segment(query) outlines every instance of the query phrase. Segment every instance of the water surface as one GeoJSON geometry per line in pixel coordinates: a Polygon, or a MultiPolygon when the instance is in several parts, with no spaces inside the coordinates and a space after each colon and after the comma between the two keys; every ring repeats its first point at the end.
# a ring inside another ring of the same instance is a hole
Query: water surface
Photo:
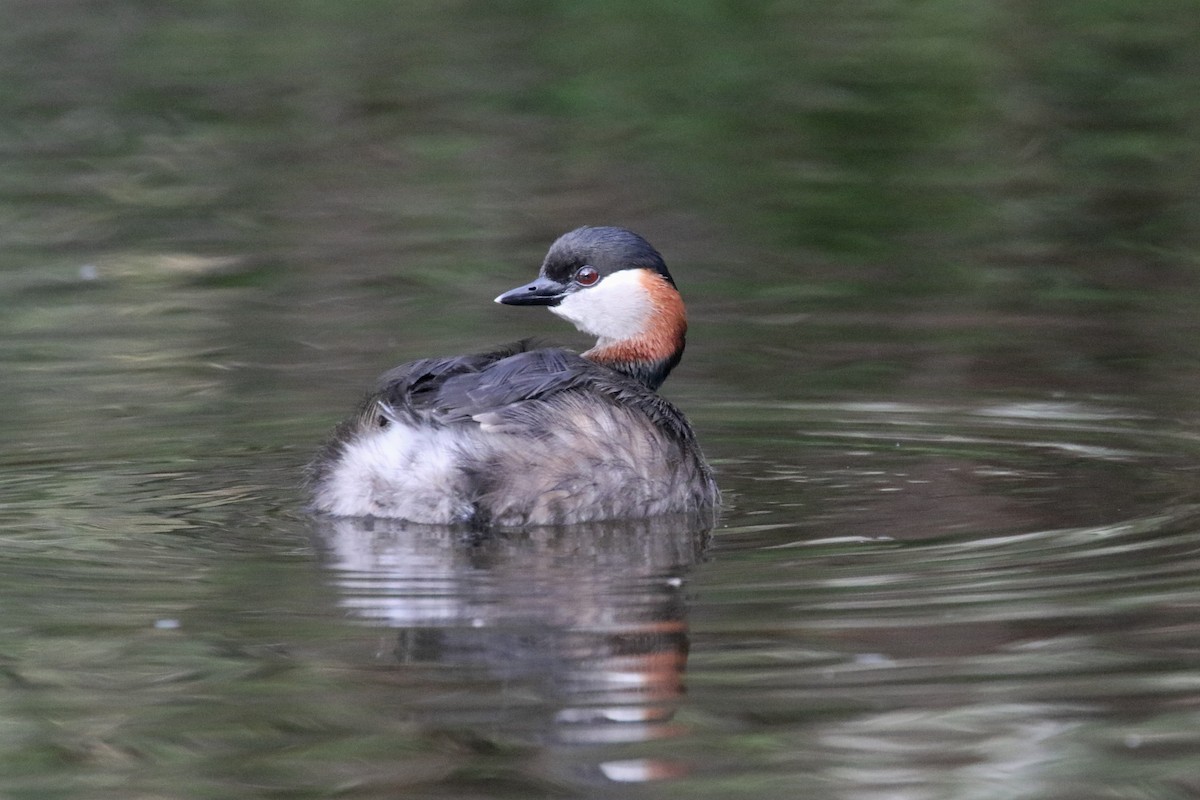
{"type": "Polygon", "coordinates": [[[3,37],[0,220],[0,794],[16,798],[386,797],[1177,798],[1200,797],[1200,530],[1196,209],[1197,122],[1187,103],[1199,80],[1186,3],[1018,5],[982,13],[969,4],[623,4],[362,4],[348,11],[258,2],[173,9],[73,3],[53,15],[16,3],[3,37]],[[690,305],[689,351],[663,391],[691,416],[727,498],[715,527],[684,518],[481,535],[403,523],[314,519],[304,511],[303,465],[376,374],[404,359],[465,351],[528,335],[586,347],[551,314],[494,306],[490,298],[530,277],[554,235],[582,222],[629,224],[661,248],[690,305]]]}

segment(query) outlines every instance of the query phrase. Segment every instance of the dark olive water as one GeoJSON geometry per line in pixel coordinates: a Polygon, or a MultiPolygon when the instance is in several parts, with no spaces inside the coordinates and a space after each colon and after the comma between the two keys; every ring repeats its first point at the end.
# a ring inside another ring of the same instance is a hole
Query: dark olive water
{"type": "Polygon", "coordinates": [[[405,797],[1080,798],[1200,797],[1200,346],[1198,37],[1190,3],[877,3],[610,3],[278,4],[7,3],[0,54],[0,796],[16,798],[405,797]],[[630,225],[661,248],[690,305],[689,351],[663,391],[689,413],[719,474],[728,506],[715,529],[680,518],[478,537],[412,524],[312,519],[303,512],[302,465],[377,373],[404,359],[473,349],[527,335],[586,346],[551,314],[492,305],[491,297],[531,276],[554,235],[584,222],[630,225]]]}

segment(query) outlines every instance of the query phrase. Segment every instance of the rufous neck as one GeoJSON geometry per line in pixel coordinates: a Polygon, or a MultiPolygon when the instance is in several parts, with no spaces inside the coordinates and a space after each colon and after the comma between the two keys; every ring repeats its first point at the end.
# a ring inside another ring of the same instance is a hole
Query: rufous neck
{"type": "Polygon", "coordinates": [[[592,361],[609,367],[645,385],[650,389],[657,390],[665,380],[671,371],[680,361],[684,347],[681,339],[677,349],[667,358],[640,358],[624,348],[623,342],[619,349],[615,346],[597,347],[582,353],[584,357],[592,361]]]}
{"type": "Polygon", "coordinates": [[[687,322],[682,299],[675,290],[664,282],[664,291],[651,294],[652,311],[642,331],[634,336],[618,339],[601,338],[594,347],[584,353],[584,357],[627,375],[656,390],[680,361],[685,345],[687,322]]]}

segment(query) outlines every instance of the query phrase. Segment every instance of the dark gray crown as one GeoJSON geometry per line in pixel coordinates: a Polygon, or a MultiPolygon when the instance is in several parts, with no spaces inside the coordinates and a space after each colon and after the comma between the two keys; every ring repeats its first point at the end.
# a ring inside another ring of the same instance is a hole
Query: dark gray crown
{"type": "Polygon", "coordinates": [[[674,286],[674,282],[661,255],[644,238],[629,230],[618,227],[590,227],[584,226],[564,234],[552,244],[542,265],[542,275],[565,283],[584,265],[592,266],[604,276],[623,269],[645,268],[657,272],[674,286]]]}

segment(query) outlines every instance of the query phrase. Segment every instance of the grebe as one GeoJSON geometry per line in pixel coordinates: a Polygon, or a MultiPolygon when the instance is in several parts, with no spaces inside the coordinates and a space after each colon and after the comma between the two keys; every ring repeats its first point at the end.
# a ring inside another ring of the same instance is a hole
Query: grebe
{"type": "Polygon", "coordinates": [[[660,254],[641,236],[618,227],[581,227],[558,238],[548,251],[536,280],[497,296],[496,303],[546,307],[599,341],[582,355],[558,348],[532,348],[527,340],[479,354],[414,361],[386,372],[356,414],[339,426],[310,469],[314,509],[335,515],[398,518],[420,523],[466,524],[479,529],[564,524],[696,512],[711,512],[719,503],[719,491],[686,417],[655,391],[680,359],[685,343],[686,319],[683,302],[660,254]]]}

